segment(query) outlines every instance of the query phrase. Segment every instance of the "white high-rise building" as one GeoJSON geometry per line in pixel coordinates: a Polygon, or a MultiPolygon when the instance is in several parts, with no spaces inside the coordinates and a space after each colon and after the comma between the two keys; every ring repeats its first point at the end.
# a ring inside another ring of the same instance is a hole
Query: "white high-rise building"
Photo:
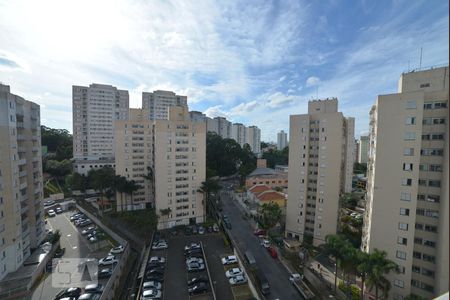
{"type": "Polygon", "coordinates": [[[223,138],[232,138],[232,123],[228,121],[225,117],[214,117],[211,121],[207,123],[208,127],[208,131],[214,132],[221,136],[223,138]]]}
{"type": "Polygon", "coordinates": [[[73,102],[73,148],[74,166],[76,171],[81,174],[87,174],[89,170],[107,166],[114,167],[114,120],[128,120],[129,98],[128,91],[120,90],[110,85],[96,84],[92,84],[88,87],[80,86],[73,86],[72,90],[73,102]]]}
{"type": "Polygon", "coordinates": [[[30,255],[31,249],[38,247],[44,237],[44,214],[42,201],[43,197],[43,189],[40,122],[40,107],[35,103],[26,100],[19,96],[12,94],[9,86],[0,84],[0,137],[2,141],[0,145],[0,280],[5,277],[8,273],[16,271],[30,255]]]}
{"type": "Polygon", "coordinates": [[[281,131],[277,133],[277,149],[280,151],[287,147],[287,133],[285,133],[282,129],[281,131]]]}
{"type": "Polygon", "coordinates": [[[251,149],[254,154],[259,155],[261,152],[261,130],[256,126],[249,126],[247,129],[247,142],[250,146],[251,149]]]}
{"type": "Polygon", "coordinates": [[[368,161],[368,150],[369,138],[366,134],[366,136],[360,136],[359,142],[358,153],[358,163],[366,164],[368,161]]]}
{"type": "Polygon", "coordinates": [[[399,81],[398,93],[378,96],[370,114],[369,153],[366,212],[364,219],[362,247],[364,251],[371,252],[377,249],[386,251],[389,258],[399,265],[400,273],[392,273],[387,277],[392,285],[387,299],[405,299],[412,296],[416,299],[431,299],[448,291],[449,287],[449,155],[448,123],[449,119],[448,103],[449,97],[449,66],[440,68],[411,72],[402,74],[399,81]]]}
{"type": "Polygon", "coordinates": [[[345,118],[342,113],[338,111],[338,103],[337,98],[331,99],[310,101],[308,105],[308,114],[290,116],[289,162],[288,193],[286,224],[286,236],[303,241],[306,235],[312,238],[314,245],[319,245],[325,243],[325,237],[330,234],[336,234],[337,230],[339,199],[341,193],[351,191],[351,184],[354,159],[354,118],[345,118]]]}
{"type": "Polygon", "coordinates": [[[172,106],[179,106],[188,107],[187,102],[187,96],[183,96],[177,95],[174,92],[168,91],[157,90],[152,93],[148,92],[142,92],[142,108],[147,110],[149,113],[149,120],[167,120],[168,116],[168,108],[172,106]]]}
{"type": "Polygon", "coordinates": [[[239,123],[236,123],[232,124],[232,131],[231,138],[234,139],[242,148],[248,141],[247,136],[247,132],[246,128],[243,124],[239,123]]]}

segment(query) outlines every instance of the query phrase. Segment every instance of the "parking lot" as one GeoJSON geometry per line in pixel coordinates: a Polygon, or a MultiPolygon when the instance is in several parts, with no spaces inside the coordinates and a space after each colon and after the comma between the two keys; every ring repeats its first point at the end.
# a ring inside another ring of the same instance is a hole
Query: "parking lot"
{"type": "MultiPolygon", "coordinates": [[[[116,246],[108,239],[104,239],[93,242],[89,242],[85,236],[81,234],[81,231],[91,226],[96,226],[94,224],[84,227],[76,227],[70,220],[70,216],[76,212],[70,211],[58,214],[54,217],[47,218],[46,229],[55,232],[59,230],[61,235],[60,240],[60,248],[66,248],[62,258],[91,258],[100,259],[105,257],[113,246],[116,246]]],[[[54,298],[62,288],[52,286],[52,276],[58,276],[58,274],[49,273],[39,284],[33,292],[31,300],[46,299],[54,299],[54,298]]],[[[98,279],[99,284],[105,285],[108,279],[98,279]]],[[[116,254],[116,258],[120,260],[120,254],[116,254]]],[[[105,267],[99,267],[99,271],[105,267]]]]}
{"type": "Polygon", "coordinates": [[[168,244],[168,248],[163,250],[152,250],[149,256],[161,256],[167,259],[165,267],[162,299],[193,299],[198,300],[209,299],[213,299],[211,284],[212,283],[217,300],[234,299],[230,285],[225,275],[225,269],[221,262],[221,257],[232,254],[229,249],[224,246],[224,240],[222,234],[218,233],[206,233],[202,235],[191,235],[187,236],[182,233],[176,235],[168,234],[162,234],[161,238],[166,240],[168,244]],[[195,277],[205,277],[209,279],[207,270],[192,272],[187,272],[186,267],[186,260],[184,254],[184,247],[189,244],[194,243],[201,243],[202,244],[205,263],[209,269],[210,280],[208,280],[207,289],[206,293],[195,295],[189,295],[187,281],[195,277]]]}

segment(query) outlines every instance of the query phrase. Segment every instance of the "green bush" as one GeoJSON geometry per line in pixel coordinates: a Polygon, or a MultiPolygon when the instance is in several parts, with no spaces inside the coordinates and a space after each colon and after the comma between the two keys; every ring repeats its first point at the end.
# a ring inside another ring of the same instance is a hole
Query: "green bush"
{"type": "MultiPolygon", "coordinates": [[[[360,296],[360,290],[357,286],[353,285],[351,285],[350,288],[351,288],[352,300],[359,300],[360,296]]],[[[341,291],[345,294],[347,294],[348,290],[348,289],[347,285],[346,287],[343,281],[340,281],[338,286],[341,291]]]]}

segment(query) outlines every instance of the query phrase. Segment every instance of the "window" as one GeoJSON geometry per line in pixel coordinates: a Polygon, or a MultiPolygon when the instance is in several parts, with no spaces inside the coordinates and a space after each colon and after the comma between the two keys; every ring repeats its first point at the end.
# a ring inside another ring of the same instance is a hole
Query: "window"
{"type": "Polygon", "coordinates": [[[440,196],[438,195],[427,195],[426,200],[426,201],[430,202],[439,203],[440,201],[440,196]]]}
{"type": "Polygon", "coordinates": [[[443,149],[432,149],[424,148],[426,149],[421,149],[421,155],[424,156],[443,156],[443,149]]]}
{"type": "Polygon", "coordinates": [[[420,84],[420,88],[425,88],[430,87],[430,83],[422,83],[424,84],[420,84]]]}
{"type": "Polygon", "coordinates": [[[412,272],[416,273],[420,273],[421,269],[420,267],[413,265],[412,268],[412,272]]]}
{"type": "Polygon", "coordinates": [[[434,109],[447,108],[447,102],[435,102],[434,105],[434,109]]]}
{"type": "Polygon", "coordinates": [[[413,169],[413,164],[411,163],[404,163],[403,166],[403,170],[406,171],[412,171],[413,169]]]}
{"type": "Polygon", "coordinates": [[[403,178],[405,179],[402,179],[402,185],[405,186],[411,186],[412,184],[412,179],[407,178],[403,178]]]}
{"type": "Polygon", "coordinates": [[[401,200],[406,201],[411,201],[411,193],[407,192],[402,192],[401,195],[401,200]]]}
{"type": "Polygon", "coordinates": [[[434,125],[441,124],[445,124],[445,118],[434,118],[433,117],[432,122],[434,125]]]}
{"type": "Polygon", "coordinates": [[[428,171],[428,165],[426,164],[420,164],[419,166],[419,170],[422,171],[428,171]]]}
{"type": "Polygon", "coordinates": [[[426,246],[434,248],[436,247],[436,242],[428,240],[424,240],[423,243],[424,246],[426,246]]]}
{"type": "Polygon", "coordinates": [[[415,237],[414,239],[414,243],[417,244],[421,245],[423,240],[421,239],[423,238],[415,237]]]}
{"type": "Polygon", "coordinates": [[[432,125],[433,123],[433,119],[430,117],[425,117],[427,118],[423,118],[422,123],[424,125],[432,125]]]}
{"type": "Polygon", "coordinates": [[[414,148],[404,148],[404,155],[407,156],[413,156],[414,154],[414,148]]]}
{"type": "Polygon", "coordinates": [[[409,209],[404,208],[400,208],[400,215],[409,216],[409,209]]]}
{"type": "Polygon", "coordinates": [[[422,258],[423,260],[428,262],[435,263],[436,261],[436,260],[435,256],[430,255],[426,254],[422,254],[422,258]]]}
{"type": "Polygon", "coordinates": [[[415,125],[416,123],[416,117],[406,117],[405,124],[408,125],[415,125]]]}
{"type": "Polygon", "coordinates": [[[414,132],[405,132],[404,136],[404,140],[415,140],[416,138],[416,133],[414,132]]]}
{"type": "Polygon", "coordinates": [[[434,271],[429,270],[424,268],[422,268],[421,274],[426,276],[434,278],[434,274],[435,275],[434,271]]]}
{"type": "Polygon", "coordinates": [[[407,245],[407,238],[402,237],[398,237],[398,242],[397,240],[398,244],[404,245],[407,245]]]}
{"type": "Polygon", "coordinates": [[[427,185],[426,182],[427,184],[426,180],[421,179],[420,178],[418,182],[419,186],[426,186],[427,185]]]}
{"type": "Polygon", "coordinates": [[[394,281],[394,285],[401,288],[404,288],[404,282],[402,280],[396,279],[394,281]]]}
{"type": "Polygon", "coordinates": [[[429,170],[431,172],[442,172],[442,165],[432,164],[431,163],[429,170]]]}
{"type": "Polygon", "coordinates": [[[406,108],[409,109],[416,109],[417,107],[416,100],[408,100],[406,103],[406,108]]]}
{"type": "Polygon", "coordinates": [[[408,225],[407,223],[399,222],[398,228],[401,230],[406,231],[408,230],[408,225]]]}
{"type": "Polygon", "coordinates": [[[421,259],[422,257],[422,253],[415,251],[413,251],[413,257],[417,259],[421,259]]]}
{"type": "Polygon", "coordinates": [[[440,180],[429,180],[428,182],[428,186],[433,187],[440,187],[441,185],[441,184],[440,180]]]}
{"type": "Polygon", "coordinates": [[[425,102],[424,105],[424,107],[422,107],[426,110],[434,108],[433,107],[433,103],[429,102],[425,102]]]}
{"type": "Polygon", "coordinates": [[[436,134],[432,134],[431,137],[432,140],[442,140],[444,139],[444,135],[443,133],[440,133],[436,134]]]}

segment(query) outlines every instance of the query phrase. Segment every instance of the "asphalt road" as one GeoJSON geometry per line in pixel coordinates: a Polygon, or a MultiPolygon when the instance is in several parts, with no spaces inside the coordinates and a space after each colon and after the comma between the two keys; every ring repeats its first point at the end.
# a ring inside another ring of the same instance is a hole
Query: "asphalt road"
{"type": "Polygon", "coordinates": [[[289,274],[281,263],[277,259],[273,259],[269,254],[267,250],[260,245],[259,240],[253,233],[253,229],[248,221],[242,218],[243,213],[242,208],[225,192],[221,193],[223,208],[222,213],[227,215],[233,228],[229,232],[231,237],[236,243],[241,253],[245,253],[245,251],[250,250],[254,256],[258,266],[264,273],[268,280],[271,287],[271,294],[266,296],[266,299],[277,299],[282,300],[299,299],[303,299],[299,293],[293,287],[289,280],[289,274]]]}

